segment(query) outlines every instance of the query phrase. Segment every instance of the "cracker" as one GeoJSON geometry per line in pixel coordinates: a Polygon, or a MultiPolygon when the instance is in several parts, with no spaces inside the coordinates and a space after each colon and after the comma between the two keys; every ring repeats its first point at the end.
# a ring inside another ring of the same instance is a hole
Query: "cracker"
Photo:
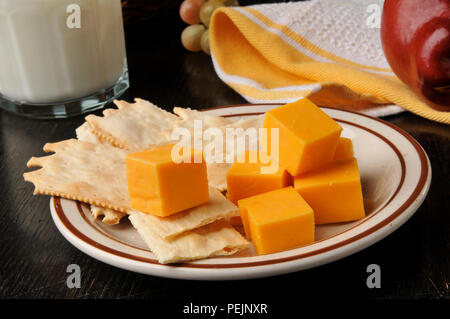
{"type": "Polygon", "coordinates": [[[118,106],[118,109],[108,109],[104,111],[104,116],[89,115],[85,119],[93,129],[93,133],[117,147],[132,151],[136,151],[145,149],[168,142],[162,131],[172,129],[179,120],[177,116],[162,109],[145,100],[139,99],[135,99],[135,103],[130,103],[123,101],[117,101],[113,102],[118,106]]]}
{"type": "MultiPolygon", "coordinates": [[[[96,218],[103,216],[102,220],[105,224],[112,225],[118,224],[120,221],[126,214],[106,208],[93,205],[92,204],[90,208],[92,215],[96,218]]],[[[88,122],[84,122],[81,126],[76,129],[76,135],[78,140],[92,143],[97,144],[101,144],[112,145],[108,142],[103,140],[98,136],[92,133],[92,129],[88,122]]]]}
{"type": "Polygon", "coordinates": [[[182,233],[205,225],[220,219],[239,215],[239,210],[236,206],[217,190],[210,187],[209,191],[210,199],[208,203],[192,208],[180,213],[169,216],[164,218],[156,216],[145,214],[145,218],[152,224],[152,228],[161,238],[169,239],[182,233]]]}
{"type": "Polygon", "coordinates": [[[53,195],[80,201],[115,210],[125,213],[130,210],[125,169],[125,158],[128,152],[111,146],[80,141],[75,139],[70,139],[59,142],[45,144],[44,151],[56,153],[49,156],[31,158],[27,164],[28,167],[41,167],[40,169],[30,172],[24,173],[25,181],[32,182],[35,186],[34,194],[53,195]]]}
{"type": "Polygon", "coordinates": [[[201,227],[184,233],[170,241],[166,240],[159,236],[152,226],[151,221],[142,213],[136,212],[129,216],[129,219],[147,245],[157,257],[159,262],[163,264],[180,262],[206,258],[216,256],[227,255],[231,255],[242,249],[249,247],[249,242],[230,225],[226,221],[222,219],[201,227]]]}
{"type": "Polygon", "coordinates": [[[91,205],[90,208],[92,216],[96,219],[100,217],[101,216],[103,216],[102,221],[104,223],[108,225],[114,225],[119,224],[120,220],[128,214],[123,213],[107,208],[91,205]]]}

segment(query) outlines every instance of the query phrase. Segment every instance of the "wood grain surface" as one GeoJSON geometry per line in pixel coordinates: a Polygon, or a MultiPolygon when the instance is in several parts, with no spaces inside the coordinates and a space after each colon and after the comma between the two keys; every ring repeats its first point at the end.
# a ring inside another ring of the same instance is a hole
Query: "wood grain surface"
{"type": "MultiPolygon", "coordinates": [[[[431,188],[423,205],[409,221],[390,236],[363,251],[339,261],[310,270],[263,279],[223,282],[201,282],[165,279],[137,274],[110,266],[85,255],[66,241],[53,224],[50,214],[48,196],[32,197],[33,186],[24,182],[22,175],[29,157],[43,155],[42,146],[46,143],[74,137],[74,129],[83,122],[84,116],[61,120],[30,120],[0,110],[0,298],[143,298],[158,299],[213,298],[220,300],[250,296],[263,302],[277,297],[285,287],[295,285],[297,298],[449,298],[450,268],[449,258],[450,244],[450,127],[426,120],[408,112],[385,119],[404,129],[417,139],[430,157],[433,173],[431,188]],[[369,264],[378,264],[381,268],[381,289],[369,289],[366,285],[367,274],[366,269],[369,264]],[[66,284],[67,274],[66,269],[69,264],[78,264],[81,269],[81,288],[69,289],[66,284]]],[[[174,10],[171,17],[153,18],[142,23],[131,24],[126,27],[127,48],[131,87],[122,98],[130,100],[134,97],[141,97],[169,110],[174,106],[201,108],[246,102],[241,97],[219,80],[214,71],[209,56],[202,53],[189,53],[180,46],[180,33],[184,26],[174,10]]]]}

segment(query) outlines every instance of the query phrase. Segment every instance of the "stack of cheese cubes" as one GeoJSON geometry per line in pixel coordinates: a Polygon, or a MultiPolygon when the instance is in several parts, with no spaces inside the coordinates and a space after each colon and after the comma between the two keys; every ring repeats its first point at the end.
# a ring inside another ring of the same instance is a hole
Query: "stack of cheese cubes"
{"type": "MultiPolygon", "coordinates": [[[[251,239],[258,254],[267,254],[291,249],[314,242],[315,224],[346,222],[360,219],[365,217],[360,178],[357,162],[353,155],[352,140],[340,137],[342,127],[308,99],[303,99],[274,109],[266,113],[264,123],[266,130],[267,150],[271,150],[271,129],[279,129],[279,150],[278,171],[271,174],[262,174],[260,168],[268,164],[261,161],[242,161],[235,163],[227,173],[228,198],[239,206],[246,236],[251,239]]],[[[258,158],[264,155],[257,153],[258,158]]],[[[246,153],[246,159],[251,154],[246,153]]]]}

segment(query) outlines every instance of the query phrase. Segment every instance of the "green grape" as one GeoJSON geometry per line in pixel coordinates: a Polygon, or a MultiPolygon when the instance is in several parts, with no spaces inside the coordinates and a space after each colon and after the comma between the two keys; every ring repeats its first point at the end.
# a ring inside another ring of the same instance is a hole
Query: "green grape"
{"type": "Polygon", "coordinates": [[[203,23],[205,26],[209,26],[210,20],[213,13],[217,8],[222,7],[224,6],[223,2],[219,0],[209,0],[209,1],[203,4],[200,9],[200,18],[203,23]]]}
{"type": "Polygon", "coordinates": [[[202,50],[207,54],[210,55],[210,49],[209,34],[209,30],[204,30],[206,31],[202,34],[200,43],[201,45],[202,50]]]}
{"type": "Polygon", "coordinates": [[[197,52],[202,50],[201,43],[201,38],[204,32],[205,32],[205,28],[203,25],[199,24],[193,24],[195,25],[190,25],[186,27],[183,31],[181,35],[181,41],[183,46],[188,50],[193,52],[197,52]]]}

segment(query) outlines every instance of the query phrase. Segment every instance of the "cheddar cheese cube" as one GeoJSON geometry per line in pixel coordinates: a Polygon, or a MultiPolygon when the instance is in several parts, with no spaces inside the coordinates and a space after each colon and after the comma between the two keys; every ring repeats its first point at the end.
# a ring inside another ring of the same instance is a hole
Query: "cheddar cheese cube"
{"type": "Polygon", "coordinates": [[[283,188],[292,184],[292,178],[286,170],[275,163],[274,172],[266,173],[260,169],[264,167],[269,167],[272,163],[265,163],[261,153],[257,151],[246,151],[238,157],[238,161],[228,170],[226,178],[227,178],[227,195],[230,201],[236,204],[238,200],[244,198],[277,189],[283,188]]]}
{"type": "Polygon", "coordinates": [[[149,150],[129,154],[126,158],[126,173],[131,207],[136,210],[146,213],[162,217],[168,216],[184,210],[190,208],[200,205],[209,201],[209,193],[207,177],[206,164],[200,151],[187,148],[183,152],[175,153],[178,158],[173,159],[172,152],[173,144],[169,144],[149,150]],[[201,162],[197,161],[200,157],[201,162]]]}
{"type": "Polygon", "coordinates": [[[239,200],[238,205],[241,212],[241,216],[246,236],[253,242],[255,249],[258,254],[266,254],[278,252],[295,248],[314,242],[314,215],[313,210],[303,198],[295,191],[292,186],[281,189],[265,193],[239,200]]]}
{"type": "Polygon", "coordinates": [[[352,139],[340,137],[333,160],[334,161],[346,160],[350,159],[354,157],[353,144],[351,140],[352,139]]]}
{"type": "Polygon", "coordinates": [[[264,121],[265,135],[267,141],[267,145],[261,145],[269,154],[274,147],[271,143],[277,141],[271,141],[272,137],[270,129],[279,128],[279,162],[281,166],[287,169],[289,173],[293,176],[321,167],[332,161],[342,129],[340,125],[331,118],[312,102],[305,98],[296,102],[285,105],[266,112],[264,121]]]}
{"type": "Polygon", "coordinates": [[[321,224],[343,222],[358,220],[364,218],[365,216],[359,170],[356,159],[353,158],[349,160],[336,161],[326,167],[294,177],[294,188],[308,203],[314,210],[316,224],[321,224]]]}

